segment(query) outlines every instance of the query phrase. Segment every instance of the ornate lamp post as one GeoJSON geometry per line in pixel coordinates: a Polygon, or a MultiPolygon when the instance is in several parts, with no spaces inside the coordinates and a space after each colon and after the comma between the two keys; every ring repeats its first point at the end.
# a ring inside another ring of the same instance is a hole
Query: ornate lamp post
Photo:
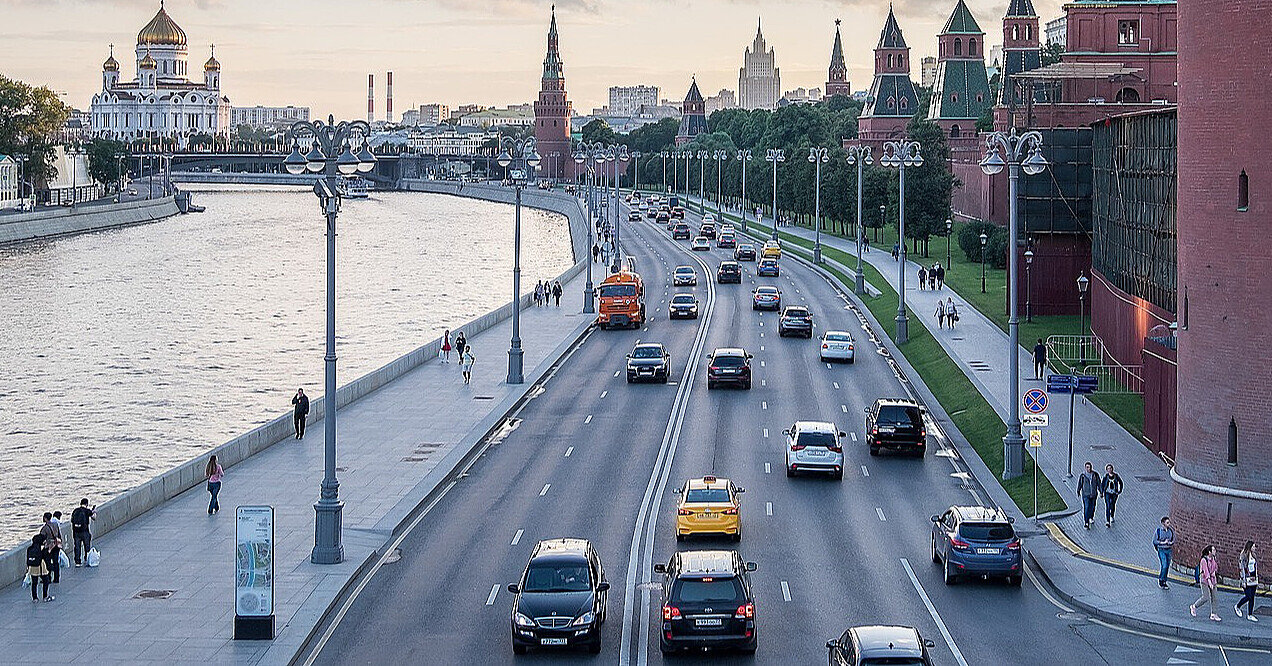
{"type": "Polygon", "coordinates": [[[783,149],[768,149],[766,153],[765,160],[772,163],[772,240],[778,240],[777,173],[777,165],[785,160],[783,149]]]}
{"type": "Polygon", "coordinates": [[[919,168],[924,163],[919,142],[907,140],[885,142],[880,162],[882,166],[898,168],[899,178],[899,203],[898,242],[899,256],[898,269],[899,273],[898,308],[896,319],[896,343],[901,344],[908,341],[908,318],[905,305],[905,280],[907,271],[906,262],[905,221],[905,171],[907,167],[919,168]]]}
{"type": "Polygon", "coordinates": [[[625,165],[630,159],[626,145],[608,146],[605,152],[605,160],[610,165],[611,171],[612,197],[609,208],[614,234],[614,259],[613,270],[618,271],[621,267],[621,218],[618,214],[618,187],[619,165],[625,165]]]}
{"type": "Polygon", "coordinates": [[[741,162],[742,167],[741,182],[741,220],[742,234],[746,233],[747,216],[749,205],[746,195],[746,167],[748,162],[752,160],[752,151],[749,149],[742,149],[737,152],[735,159],[741,162]]]}
{"type": "Polygon", "coordinates": [[[848,148],[847,155],[847,164],[857,166],[857,264],[855,276],[855,293],[859,296],[865,295],[863,263],[864,226],[862,192],[863,173],[864,167],[872,164],[871,147],[864,145],[853,145],[848,148]]]}
{"type": "Polygon", "coordinates": [[[662,158],[662,194],[668,194],[667,183],[667,173],[666,166],[667,160],[670,154],[668,151],[664,150],[657,155],[662,158]]]}
{"type": "Polygon", "coordinates": [[[815,196],[815,241],[813,251],[813,263],[818,264],[822,263],[820,237],[821,222],[820,213],[820,175],[821,165],[829,161],[828,150],[824,147],[810,147],[808,160],[815,165],[815,178],[814,182],[815,196]]]}
{"type": "Polygon", "coordinates": [[[1033,250],[1027,250],[1024,254],[1026,262],[1026,322],[1032,322],[1031,299],[1031,267],[1034,256],[1033,250]]]}
{"type": "Polygon", "coordinates": [[[1024,445],[1019,417],[1019,342],[1018,299],[1018,182],[1022,168],[1026,175],[1035,175],[1043,172],[1048,164],[1041,151],[1042,137],[1038,131],[1028,131],[1019,136],[1013,127],[1009,133],[993,132],[986,137],[986,154],[980,165],[984,173],[991,176],[1001,172],[1004,166],[1009,166],[1009,242],[1008,246],[1009,290],[1009,387],[1008,397],[1010,417],[1004,439],[1004,479],[1013,478],[1023,473],[1024,445]]]}
{"type": "Polygon", "coordinates": [[[879,208],[880,214],[880,224],[876,233],[876,241],[878,241],[881,233],[885,226],[886,206],[887,205],[881,204],[879,208]]]}
{"type": "Polygon", "coordinates": [[[951,247],[952,227],[953,223],[951,219],[947,218],[945,222],[947,245],[947,261],[944,267],[947,271],[952,270],[952,260],[951,247]]]}
{"type": "Polygon", "coordinates": [[[715,161],[717,166],[717,189],[716,193],[717,213],[717,217],[722,223],[724,219],[722,208],[723,201],[722,190],[722,165],[729,157],[727,151],[719,149],[712,151],[712,157],[715,161]]]}
{"type": "Polygon", "coordinates": [[[595,173],[590,161],[590,155],[586,146],[582,146],[573,156],[575,163],[580,167],[586,166],[586,174],[589,180],[588,203],[588,255],[586,259],[587,264],[586,271],[586,283],[584,289],[583,313],[588,314],[594,313],[594,292],[592,274],[593,257],[591,255],[592,249],[596,245],[593,237],[594,223],[594,203],[591,197],[591,181],[595,173]]]}
{"type": "Polygon", "coordinates": [[[324,472],[319,499],[315,505],[315,544],[311,554],[311,562],[318,564],[336,564],[343,561],[342,530],[343,503],[339,499],[339,484],[336,472],[336,360],[335,325],[336,317],[336,220],[340,207],[339,176],[374,170],[376,159],[366,145],[371,129],[365,121],[337,122],[330,115],[327,121],[303,121],[292,124],[290,133],[293,139],[293,150],[283,163],[290,174],[296,175],[307,172],[324,176],[313,187],[326,219],[327,254],[326,261],[326,347],[324,359],[324,472]],[[311,149],[303,156],[299,150],[298,133],[312,136],[311,149]]]}
{"type": "Polygon", "coordinates": [[[986,282],[985,259],[988,236],[983,231],[979,236],[981,248],[981,256],[980,256],[982,267],[982,280],[981,289],[982,293],[986,293],[986,282]]]}
{"type": "Polygon", "coordinates": [[[505,136],[500,139],[501,152],[497,160],[514,185],[515,200],[512,334],[508,356],[507,384],[520,384],[524,382],[523,369],[523,350],[519,330],[520,298],[521,209],[522,190],[526,183],[534,178],[534,172],[542,161],[535,149],[535,141],[533,137],[522,140],[518,140],[505,136]]]}
{"type": "Polygon", "coordinates": [[[705,162],[711,155],[705,150],[700,150],[696,153],[696,157],[699,161],[700,165],[700,182],[699,203],[704,216],[706,211],[705,190],[705,162]]]}
{"type": "Polygon", "coordinates": [[[65,154],[69,157],[72,167],[71,192],[71,208],[74,208],[78,198],[77,175],[78,157],[86,154],[86,151],[78,146],[67,146],[64,150],[65,154]]]}
{"type": "Polygon", "coordinates": [[[1086,354],[1087,344],[1086,339],[1090,337],[1089,328],[1087,323],[1085,301],[1089,289],[1090,279],[1082,272],[1076,282],[1078,287],[1080,302],[1080,321],[1083,338],[1079,345],[1081,350],[1081,364],[1085,367],[1087,358],[1086,354]]]}
{"type": "Polygon", "coordinates": [[[638,185],[639,181],[640,164],[639,160],[644,154],[639,151],[632,151],[631,157],[635,166],[634,171],[634,181],[632,193],[638,196],[639,189],[638,185]]]}

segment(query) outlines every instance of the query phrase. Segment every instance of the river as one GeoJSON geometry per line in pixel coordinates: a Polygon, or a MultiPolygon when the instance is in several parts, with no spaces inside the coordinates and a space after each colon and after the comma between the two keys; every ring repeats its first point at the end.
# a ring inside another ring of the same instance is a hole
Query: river
{"type": "MultiPolygon", "coordinates": [[[[287,411],[297,386],[314,398],[322,395],[325,285],[325,227],[315,196],[307,189],[233,188],[199,191],[194,200],[208,210],[155,223],[0,249],[0,342],[5,366],[0,388],[0,547],[9,548],[30,537],[45,510],[68,513],[83,495],[96,505],[287,411]]],[[[338,222],[337,287],[339,382],[343,384],[511,299],[512,206],[434,194],[374,193],[370,199],[345,201],[338,222]]],[[[557,276],[572,263],[565,217],[523,209],[523,284],[557,276]]]]}

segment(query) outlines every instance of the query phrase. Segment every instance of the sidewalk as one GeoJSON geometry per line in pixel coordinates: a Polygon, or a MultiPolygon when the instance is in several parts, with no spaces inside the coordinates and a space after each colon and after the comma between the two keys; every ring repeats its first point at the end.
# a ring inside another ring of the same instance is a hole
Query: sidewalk
{"type": "MultiPolygon", "coordinates": [[[[1232,608],[1237,596],[1219,592],[1221,624],[1190,616],[1187,607],[1199,594],[1190,577],[1177,579],[1169,591],[1157,587],[1158,559],[1151,540],[1161,517],[1169,512],[1171,485],[1168,466],[1099,409],[1080,396],[1073,404],[1073,477],[1067,477],[1068,396],[1055,396],[1046,412],[1051,415],[1041,450],[1029,449],[1038,460],[1039,467],[1068,504],[1072,513],[1044,518],[1053,530],[1025,540],[1032,557],[1064,599],[1090,613],[1151,630],[1230,644],[1242,642],[1272,648],[1272,607],[1265,621],[1256,624],[1235,617],[1232,608]],[[1105,528],[1103,501],[1097,505],[1096,521],[1090,530],[1084,528],[1076,486],[1084,462],[1089,460],[1100,474],[1110,462],[1125,482],[1125,491],[1117,503],[1117,519],[1112,528],[1105,528]]],[[[949,288],[934,291],[917,289],[917,275],[920,265],[911,261],[906,266],[906,304],[911,321],[921,320],[953,360],[1006,422],[1007,418],[1009,340],[1006,333],[949,288]],[[938,328],[935,313],[937,301],[952,297],[961,317],[955,330],[938,328]]],[[[895,291],[899,285],[898,264],[887,250],[864,252],[864,260],[878,269],[895,291]]],[[[1020,391],[1045,387],[1045,381],[1034,380],[1032,356],[1025,348],[1019,348],[1020,391]]],[[[823,232],[821,243],[855,257],[855,242],[823,232]]],[[[783,226],[780,233],[812,241],[816,232],[804,227],[783,226]]],[[[771,226],[751,222],[747,226],[771,234],[771,226]]],[[[1011,503],[1004,492],[994,484],[1003,505],[1011,503]]],[[[1235,552],[1219,555],[1235,559],[1235,552]]]]}
{"type": "Polygon", "coordinates": [[[566,284],[562,307],[523,308],[521,321],[526,383],[512,387],[505,382],[511,325],[510,319],[469,339],[475,358],[472,385],[463,385],[459,364],[431,360],[343,409],[338,413],[338,471],[343,512],[345,563],[319,566],[308,562],[314,539],[314,508],[322,475],[324,434],[321,420],[311,425],[303,441],[283,441],[227,470],[220,498],[222,512],[207,515],[208,495],[200,485],[93,542],[102,553],[101,567],[64,569],[52,603],[31,603],[29,591],[16,583],[0,592],[1,663],[288,663],[341,589],[423,499],[438,478],[470,446],[485,435],[583,333],[592,319],[581,314],[583,275],[566,284]],[[276,639],[272,641],[232,641],[234,613],[235,506],[266,503],[275,507],[276,639]]]}

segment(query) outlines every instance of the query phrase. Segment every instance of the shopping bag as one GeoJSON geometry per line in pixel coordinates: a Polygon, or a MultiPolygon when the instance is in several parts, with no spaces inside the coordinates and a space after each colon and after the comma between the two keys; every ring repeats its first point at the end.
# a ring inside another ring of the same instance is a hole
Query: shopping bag
{"type": "Polygon", "coordinates": [[[29,588],[32,583],[32,578],[29,572],[24,576],[22,583],[23,588],[29,588]]]}
{"type": "Polygon", "coordinates": [[[69,568],[71,564],[70,560],[65,551],[59,549],[58,555],[58,559],[60,567],[69,568]]]}
{"type": "Polygon", "coordinates": [[[86,559],[87,566],[92,567],[97,567],[100,563],[100,552],[94,547],[87,552],[86,559]]]}

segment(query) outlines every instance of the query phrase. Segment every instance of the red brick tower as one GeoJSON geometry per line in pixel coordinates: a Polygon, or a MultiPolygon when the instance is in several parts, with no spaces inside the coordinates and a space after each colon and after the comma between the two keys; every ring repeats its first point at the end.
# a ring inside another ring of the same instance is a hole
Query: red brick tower
{"type": "Polygon", "coordinates": [[[542,178],[560,179],[572,177],[573,171],[571,167],[574,163],[568,156],[572,155],[570,132],[570,121],[573,109],[567,98],[562,62],[558,48],[558,36],[554,4],[547,40],[547,48],[538,100],[534,103],[536,149],[542,160],[537,174],[542,178]],[[565,157],[551,158],[553,152],[565,157]]]}
{"type": "Polygon", "coordinates": [[[1179,2],[1178,227],[1178,358],[1177,444],[1171,512],[1177,531],[1176,560],[1190,569],[1207,542],[1216,545],[1222,575],[1234,576],[1236,555],[1246,540],[1256,541],[1264,558],[1272,545],[1272,368],[1269,332],[1272,328],[1272,310],[1265,305],[1272,286],[1265,247],[1272,215],[1272,172],[1267,157],[1272,151],[1272,137],[1263,129],[1272,119],[1266,93],[1267,71],[1261,55],[1272,49],[1272,33],[1266,29],[1266,17],[1272,14],[1272,0],[1231,0],[1221,3],[1179,2]]]}

